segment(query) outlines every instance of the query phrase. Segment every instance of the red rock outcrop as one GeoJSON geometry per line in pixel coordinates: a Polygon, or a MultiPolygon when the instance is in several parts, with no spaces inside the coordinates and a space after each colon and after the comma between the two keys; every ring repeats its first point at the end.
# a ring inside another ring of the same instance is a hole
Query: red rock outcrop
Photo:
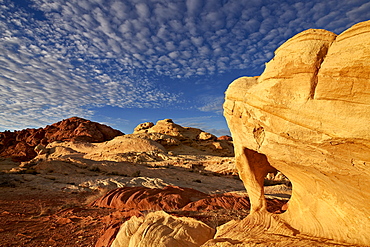
{"type": "Polygon", "coordinates": [[[110,191],[100,198],[92,202],[91,205],[101,207],[114,208],[120,210],[116,215],[111,215],[110,221],[102,236],[101,236],[96,244],[96,247],[110,246],[116,237],[122,223],[121,219],[124,217],[129,217],[132,215],[140,216],[140,211],[167,210],[174,210],[179,209],[192,202],[206,197],[209,195],[193,189],[176,187],[177,186],[168,186],[161,189],[154,189],[143,187],[128,187],[120,188],[110,191]]]}
{"type": "MultiPolygon", "coordinates": [[[[232,194],[227,193],[225,194],[215,195],[211,195],[207,198],[198,200],[199,201],[192,202],[183,207],[181,210],[186,211],[210,211],[222,209],[233,210],[250,210],[250,202],[248,197],[243,196],[239,196],[232,194]]],[[[285,210],[282,208],[285,207],[286,201],[275,199],[267,199],[267,208],[268,212],[275,213],[280,213],[285,210]]]]}
{"type": "MultiPolygon", "coordinates": [[[[92,206],[111,208],[122,210],[137,210],[141,211],[156,210],[171,210],[194,211],[210,211],[219,209],[238,210],[250,210],[250,205],[249,198],[245,196],[241,196],[231,193],[209,195],[194,189],[174,186],[167,186],[163,188],[131,187],[127,187],[115,189],[110,191],[90,204],[92,206]]],[[[273,212],[280,210],[286,202],[286,201],[274,199],[267,199],[267,207],[268,211],[273,212]]]]}
{"type": "Polygon", "coordinates": [[[11,158],[15,161],[29,161],[37,155],[34,149],[39,143],[45,146],[49,143],[56,141],[73,141],[96,142],[102,142],[110,140],[119,135],[123,135],[123,133],[108,126],[77,117],[73,117],[44,127],[46,128],[32,129],[26,129],[12,132],[10,131],[0,132],[0,157],[11,158]]]}
{"type": "Polygon", "coordinates": [[[227,135],[223,135],[225,136],[221,136],[217,138],[217,140],[221,140],[232,141],[232,137],[227,135]]]}
{"type": "Polygon", "coordinates": [[[105,195],[95,201],[90,205],[95,206],[113,208],[124,210],[136,209],[137,210],[172,210],[179,209],[191,202],[205,198],[209,195],[196,190],[188,188],[182,188],[175,186],[167,186],[162,189],[157,188],[135,187],[128,187],[120,188],[110,191],[105,195]]]}
{"type": "Polygon", "coordinates": [[[221,209],[240,210],[249,210],[250,206],[249,199],[248,197],[243,197],[232,195],[226,195],[223,194],[219,195],[215,195],[209,196],[206,198],[198,200],[194,202],[192,202],[183,207],[182,210],[187,211],[209,211],[221,209]]]}

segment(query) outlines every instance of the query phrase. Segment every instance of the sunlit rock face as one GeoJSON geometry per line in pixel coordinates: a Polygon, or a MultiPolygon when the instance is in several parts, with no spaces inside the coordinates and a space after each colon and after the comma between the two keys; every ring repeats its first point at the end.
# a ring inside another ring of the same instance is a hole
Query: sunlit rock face
{"type": "Polygon", "coordinates": [[[113,139],[114,137],[124,135],[121,131],[112,128],[102,124],[77,117],[72,117],[50,125],[48,125],[44,128],[34,129],[25,129],[12,132],[10,131],[0,132],[0,157],[10,158],[15,161],[28,161],[36,157],[38,148],[35,151],[34,148],[40,144],[44,146],[55,141],[67,141],[90,142],[105,142],[113,139]]]}
{"type": "Polygon", "coordinates": [[[134,217],[122,224],[117,236],[112,245],[112,247],[134,247],[138,246],[157,247],[165,247],[169,246],[174,247],[184,247],[182,246],[195,247],[200,246],[208,240],[213,237],[215,230],[202,222],[186,217],[174,217],[162,211],[150,212],[146,217],[134,217]]]}
{"type": "Polygon", "coordinates": [[[308,30],[296,35],[283,44],[276,50],[274,58],[266,65],[266,69],[260,77],[245,77],[235,80],[228,88],[224,105],[224,113],[233,137],[238,170],[251,199],[252,208],[249,218],[258,215],[257,219],[264,219],[270,217],[287,224],[292,230],[289,234],[305,234],[355,244],[370,245],[370,211],[370,42],[370,20],[353,26],[339,35],[323,30],[308,30]],[[293,193],[288,209],[284,214],[272,216],[266,213],[266,203],[263,194],[263,179],[266,174],[275,169],[281,171],[289,178],[293,186],[293,193]]]}

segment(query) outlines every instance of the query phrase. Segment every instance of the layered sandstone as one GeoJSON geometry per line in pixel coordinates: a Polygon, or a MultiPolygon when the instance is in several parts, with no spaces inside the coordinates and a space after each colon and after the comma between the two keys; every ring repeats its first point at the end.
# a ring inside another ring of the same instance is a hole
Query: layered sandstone
{"type": "MultiPolygon", "coordinates": [[[[235,80],[228,88],[224,105],[224,113],[231,131],[234,142],[237,168],[251,199],[251,213],[244,221],[245,225],[258,222],[272,231],[287,235],[302,234],[355,244],[370,245],[370,237],[368,231],[370,227],[370,205],[368,201],[370,197],[370,127],[370,20],[356,25],[339,35],[323,30],[307,30],[293,37],[276,50],[274,58],[266,65],[266,69],[260,77],[245,77],[235,80]],[[263,185],[263,179],[267,173],[276,169],[287,175],[293,186],[293,192],[288,209],[284,214],[278,216],[267,213],[263,185]]],[[[218,237],[226,238],[232,235],[230,231],[218,237]]]]}
{"type": "Polygon", "coordinates": [[[195,201],[206,198],[208,195],[199,191],[189,188],[183,188],[175,186],[167,186],[161,189],[157,188],[135,187],[118,188],[107,193],[107,194],[93,202],[91,205],[96,206],[114,208],[122,210],[133,210],[131,209],[140,210],[172,210],[179,209],[192,202],[195,201]]]}
{"type": "MultiPolygon", "coordinates": [[[[92,202],[91,206],[115,209],[119,210],[109,216],[109,226],[105,232],[98,240],[96,247],[110,246],[115,238],[122,223],[122,219],[127,220],[134,216],[140,217],[151,211],[159,211],[163,210],[177,216],[188,216],[200,220],[204,223],[213,228],[223,224],[232,219],[239,219],[242,215],[246,215],[250,208],[249,198],[245,194],[239,195],[235,193],[209,194],[203,193],[194,189],[175,186],[167,186],[163,188],[131,187],[118,188],[108,192],[104,195],[92,202]]],[[[287,200],[267,199],[267,208],[269,212],[282,212],[282,208],[287,200]]],[[[121,231],[128,231],[128,225],[122,224],[121,231]]],[[[159,235],[154,237],[161,241],[167,237],[159,235]]],[[[117,241],[122,243],[122,232],[117,237],[117,241]]],[[[180,225],[175,227],[182,227],[183,221],[175,221],[180,225]]],[[[128,246],[128,242],[123,246],[128,246]]],[[[182,218],[187,221],[186,217],[182,218]]],[[[136,222],[137,218],[132,221],[136,222]]],[[[198,246],[200,244],[197,240],[198,246]]]]}
{"type": "Polygon", "coordinates": [[[200,246],[214,236],[215,230],[203,223],[194,219],[186,217],[174,217],[162,211],[160,211],[149,213],[146,217],[133,217],[122,225],[115,240],[111,246],[114,247],[134,247],[138,246],[155,247],[165,247],[169,246],[174,247],[181,247],[185,246],[192,247],[200,246]]]}

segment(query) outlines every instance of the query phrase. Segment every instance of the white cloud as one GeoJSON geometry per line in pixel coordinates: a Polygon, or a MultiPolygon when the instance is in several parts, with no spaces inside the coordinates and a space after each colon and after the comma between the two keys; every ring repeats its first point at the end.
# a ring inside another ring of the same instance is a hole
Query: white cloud
{"type": "Polygon", "coordinates": [[[370,6],[370,2],[366,1],[361,1],[364,2],[361,6],[353,8],[353,9],[347,12],[347,16],[353,21],[361,21],[363,20],[363,16],[365,16],[369,18],[370,6]]]}
{"type": "Polygon", "coordinates": [[[197,108],[201,111],[208,112],[214,112],[220,114],[222,114],[223,110],[223,106],[224,98],[223,96],[219,96],[203,95],[203,97],[200,97],[199,101],[201,105],[201,106],[197,108]]]}
{"type": "MultiPolygon", "coordinates": [[[[28,118],[45,120],[57,115],[64,116],[71,114],[90,115],[94,113],[85,109],[93,105],[108,105],[122,107],[159,107],[179,102],[178,95],[158,89],[151,78],[143,75],[153,71],[157,75],[175,78],[189,78],[226,72],[235,69],[244,69],[248,71],[262,68],[264,63],[273,56],[273,51],[286,39],[307,28],[329,28],[333,31],[340,32],[351,25],[368,17],[370,6],[367,0],[349,1],[305,1],[289,4],[274,0],[263,6],[261,1],[203,1],[199,0],[175,1],[165,0],[139,1],[101,0],[97,1],[77,0],[34,0],[28,8],[22,9],[9,0],[4,0],[0,8],[0,29],[4,31],[0,35],[0,101],[13,103],[0,103],[3,108],[0,126],[11,126],[28,118]],[[31,9],[38,10],[38,16],[28,11],[31,9]]],[[[212,101],[199,109],[218,112],[219,102],[212,101]]]]}
{"type": "Polygon", "coordinates": [[[213,134],[217,136],[230,135],[230,131],[227,127],[226,121],[215,116],[210,115],[208,116],[195,117],[183,118],[177,118],[173,119],[174,122],[184,127],[190,127],[197,128],[202,130],[213,134]]]}
{"type": "Polygon", "coordinates": [[[202,8],[202,0],[186,0],[187,13],[192,16],[193,16],[197,15],[202,8]]]}
{"type": "Polygon", "coordinates": [[[149,18],[150,16],[150,11],[148,7],[145,3],[140,3],[135,5],[136,9],[136,10],[138,13],[140,17],[141,18],[146,19],[144,18],[149,18]]]}

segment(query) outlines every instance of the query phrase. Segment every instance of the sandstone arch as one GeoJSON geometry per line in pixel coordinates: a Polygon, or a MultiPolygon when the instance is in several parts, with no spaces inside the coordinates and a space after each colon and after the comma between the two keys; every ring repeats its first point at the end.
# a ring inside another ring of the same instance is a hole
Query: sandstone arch
{"type": "Polygon", "coordinates": [[[277,49],[274,58],[266,65],[266,69],[260,77],[245,77],[235,80],[227,89],[224,106],[224,111],[234,142],[237,168],[251,199],[252,209],[244,224],[262,224],[272,231],[288,235],[302,234],[331,239],[352,244],[370,245],[370,205],[368,201],[370,197],[370,27],[370,20],[356,25],[339,35],[323,30],[308,30],[294,36],[277,49]],[[265,201],[260,177],[274,167],[287,176],[293,185],[293,191],[288,210],[280,215],[270,215],[265,209],[265,201]]]}

